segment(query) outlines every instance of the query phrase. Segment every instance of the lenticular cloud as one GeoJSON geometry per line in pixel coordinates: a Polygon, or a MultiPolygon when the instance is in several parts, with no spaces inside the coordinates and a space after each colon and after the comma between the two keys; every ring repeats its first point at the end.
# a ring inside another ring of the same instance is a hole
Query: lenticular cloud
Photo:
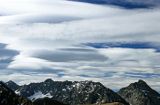
{"type": "Polygon", "coordinates": [[[10,79],[22,84],[31,82],[33,80],[41,81],[47,77],[53,78],[55,80],[90,80],[99,81],[111,88],[119,86],[118,89],[130,82],[137,81],[137,78],[144,79],[152,85],[152,87],[158,90],[159,85],[159,80],[160,68],[158,63],[160,58],[160,54],[159,50],[160,44],[159,38],[160,30],[159,31],[160,25],[158,24],[160,20],[160,11],[158,7],[150,9],[149,8],[133,9],[120,8],[114,6],[94,4],[82,2],[59,0],[6,0],[0,3],[0,52],[0,70],[1,68],[0,79],[8,81],[10,79]],[[136,44],[141,45],[141,47],[136,48],[136,44]],[[118,80],[122,80],[124,81],[114,82],[118,80]]]}
{"type": "Polygon", "coordinates": [[[67,21],[84,19],[87,18],[91,18],[100,17],[105,15],[107,11],[104,6],[99,6],[90,4],[74,2],[71,1],[57,0],[50,1],[46,0],[15,0],[9,1],[11,0],[4,0],[0,5],[0,12],[1,16],[0,19],[0,23],[42,23],[55,23],[67,21]]]}

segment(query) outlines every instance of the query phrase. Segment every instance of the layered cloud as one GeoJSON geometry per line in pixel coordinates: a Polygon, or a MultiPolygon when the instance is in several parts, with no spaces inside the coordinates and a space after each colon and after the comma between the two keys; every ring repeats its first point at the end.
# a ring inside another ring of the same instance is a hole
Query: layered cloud
{"type": "Polygon", "coordinates": [[[18,52],[7,49],[5,49],[6,44],[5,46],[5,44],[0,44],[0,68],[3,69],[7,67],[9,63],[13,61],[14,60],[12,60],[14,56],[18,55],[18,52]]]}
{"type": "Polygon", "coordinates": [[[84,2],[96,4],[107,5],[113,5],[118,6],[129,9],[144,8],[151,8],[157,6],[159,6],[160,2],[159,0],[71,0],[74,1],[84,2]]]}
{"type": "Polygon", "coordinates": [[[0,19],[0,23],[25,23],[23,22],[30,23],[38,23],[36,22],[43,23],[56,23],[68,21],[85,19],[88,18],[92,18],[104,16],[107,11],[105,10],[103,6],[97,6],[90,4],[78,3],[69,1],[61,0],[19,0],[15,0],[9,1],[11,0],[4,0],[6,1],[1,1],[0,8],[0,12],[1,16],[0,19]]]}
{"type": "Polygon", "coordinates": [[[115,7],[69,1],[59,0],[60,1],[28,0],[16,0],[16,3],[8,4],[8,0],[5,0],[0,9],[1,14],[5,14],[0,17],[0,23],[8,23],[6,24],[0,24],[0,61],[1,65],[0,67],[1,71],[0,75],[0,79],[6,81],[10,79],[14,80],[21,84],[32,82],[41,81],[47,78],[52,78],[55,80],[91,80],[103,82],[107,87],[114,88],[120,88],[132,82],[137,81],[137,79],[144,79],[154,88],[158,90],[160,85],[160,68],[159,64],[160,54],[159,50],[160,46],[159,36],[160,32],[160,25],[158,24],[160,20],[160,8],[148,9],[136,9],[132,10],[115,7]],[[21,11],[21,6],[25,7],[21,11]],[[1,64],[5,61],[5,66],[1,64]],[[27,8],[30,4],[31,8],[27,8]]]}

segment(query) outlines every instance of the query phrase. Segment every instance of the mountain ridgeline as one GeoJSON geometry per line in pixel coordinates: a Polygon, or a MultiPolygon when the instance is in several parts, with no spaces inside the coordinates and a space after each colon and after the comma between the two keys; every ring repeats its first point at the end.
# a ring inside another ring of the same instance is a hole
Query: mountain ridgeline
{"type": "Polygon", "coordinates": [[[68,81],[54,81],[50,79],[48,79],[43,82],[37,83],[30,83],[29,85],[25,85],[19,86],[15,83],[12,81],[6,82],[6,84],[2,83],[0,90],[0,103],[4,102],[3,100],[10,100],[5,102],[13,102],[19,100],[17,101],[21,103],[11,104],[2,104],[5,105],[22,105],[20,104],[27,105],[96,105],[94,104],[103,105],[159,105],[160,101],[160,94],[148,86],[147,83],[142,80],[140,80],[137,82],[131,84],[127,87],[120,89],[117,93],[106,87],[99,82],[85,81],[74,81],[76,82],[68,81]],[[13,94],[11,97],[6,97],[4,96],[9,96],[8,93],[6,95],[2,94],[5,89],[6,89],[13,94]]]}
{"type": "Polygon", "coordinates": [[[73,82],[69,81],[59,82],[61,81],[54,81],[50,79],[47,79],[46,81],[39,83],[32,83],[28,85],[25,85],[17,89],[16,92],[18,92],[20,96],[26,97],[34,101],[35,100],[37,99],[37,95],[38,96],[44,97],[43,96],[49,97],[58,101],[62,102],[66,104],[74,105],[87,104],[94,104],[107,103],[116,102],[120,102],[126,105],[128,105],[128,103],[116,93],[108,88],[107,88],[100,83],[101,82],[84,81],[76,82],[78,81],[73,82]]]}

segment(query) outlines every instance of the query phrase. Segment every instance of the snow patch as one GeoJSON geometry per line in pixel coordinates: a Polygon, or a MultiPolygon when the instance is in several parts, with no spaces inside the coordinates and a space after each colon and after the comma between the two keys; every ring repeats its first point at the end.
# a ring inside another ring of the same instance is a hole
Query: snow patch
{"type": "Polygon", "coordinates": [[[20,91],[18,89],[17,91],[16,89],[15,94],[20,95],[20,91]]]}
{"type": "Polygon", "coordinates": [[[40,91],[37,92],[33,94],[35,95],[33,95],[29,97],[28,98],[33,101],[40,98],[46,98],[44,97],[52,98],[52,97],[50,93],[44,94],[40,91]]]}

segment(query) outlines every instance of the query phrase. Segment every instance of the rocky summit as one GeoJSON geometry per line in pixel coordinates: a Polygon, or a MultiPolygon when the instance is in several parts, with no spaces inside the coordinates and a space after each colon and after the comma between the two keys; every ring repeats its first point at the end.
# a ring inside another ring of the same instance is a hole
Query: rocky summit
{"type": "Polygon", "coordinates": [[[10,80],[11,81],[9,81],[5,83],[7,86],[8,87],[14,91],[18,89],[20,86],[18,85],[14,82],[10,80]]]}
{"type": "Polygon", "coordinates": [[[26,97],[32,100],[33,101],[39,98],[41,98],[48,97],[48,98],[56,100],[63,103],[72,105],[87,104],[96,104],[107,103],[116,102],[120,102],[126,105],[129,105],[123,98],[113,91],[108,88],[107,88],[104,86],[99,82],[86,81],[82,81],[78,82],[78,81],[73,82],[69,81],[54,81],[50,79],[47,79],[46,81],[38,83],[32,83],[28,85],[21,86],[18,90],[16,90],[21,96],[26,97]]]}
{"type": "Polygon", "coordinates": [[[118,92],[120,96],[122,96],[126,101],[130,103],[130,105],[160,105],[160,94],[154,90],[149,86],[148,86],[146,82],[142,80],[138,80],[140,81],[131,84],[127,87],[120,89],[120,91],[118,92]]]}

